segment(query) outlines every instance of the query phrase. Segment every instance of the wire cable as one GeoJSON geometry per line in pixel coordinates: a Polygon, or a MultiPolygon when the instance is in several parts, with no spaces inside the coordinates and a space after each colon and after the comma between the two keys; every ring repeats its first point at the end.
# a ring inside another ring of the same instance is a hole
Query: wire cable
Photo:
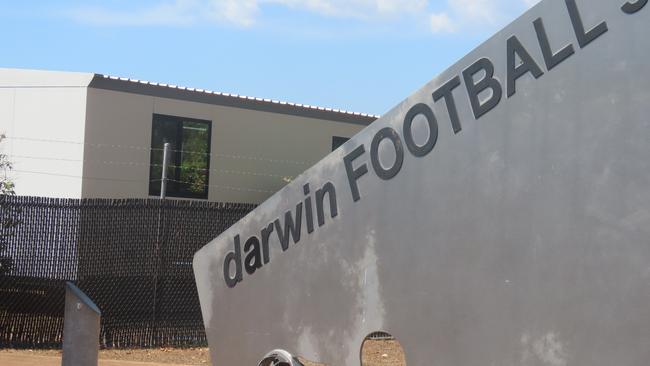
{"type": "MultiPolygon", "coordinates": [[[[156,148],[130,145],[108,144],[82,142],[63,140],[47,139],[23,137],[18,137],[6,136],[6,139],[50,143],[59,143],[89,146],[99,148],[131,149],[145,151],[164,151],[164,148],[156,148]]],[[[170,151],[185,154],[192,154],[217,157],[258,161],[286,164],[291,164],[309,166],[313,164],[311,162],[277,159],[273,159],[261,157],[215,153],[210,153],[198,151],[184,150],[177,150],[173,149],[170,151]]]]}
{"type": "MultiPolygon", "coordinates": [[[[138,162],[105,161],[97,161],[74,159],[30,156],[26,155],[6,155],[12,158],[41,160],[52,161],[79,162],[94,164],[100,164],[124,166],[135,166],[158,167],[163,167],[163,164],[150,164],[138,162]]],[[[290,175],[283,175],[266,173],[262,173],[242,171],[221,169],[211,168],[212,169],[202,168],[198,168],[186,166],[168,165],[167,168],[184,169],[205,172],[211,171],[213,172],[234,175],[257,176],[261,177],[262,176],[282,179],[283,180],[295,178],[290,175]]]]}
{"type": "MultiPolygon", "coordinates": [[[[227,186],[211,184],[203,184],[200,186],[207,187],[212,187],[226,189],[231,190],[248,192],[267,193],[275,193],[278,191],[264,190],[260,189],[246,188],[227,186]]],[[[169,181],[178,183],[183,184],[194,185],[195,183],[184,181],[172,179],[168,178],[167,180],[169,181]]]]}
{"type": "MultiPolygon", "coordinates": [[[[155,179],[147,181],[145,180],[136,180],[113,178],[105,178],[81,176],[57,173],[45,172],[17,169],[10,170],[14,172],[62,177],[93,180],[135,183],[144,183],[148,184],[154,182],[160,182],[162,179],[155,179]]],[[[213,187],[223,189],[246,192],[267,193],[271,194],[278,192],[276,191],[259,189],[227,186],[222,185],[210,184],[207,185],[203,184],[201,186],[213,187]]],[[[183,184],[193,185],[196,183],[167,178],[167,181],[183,184]]]]}
{"type": "Polygon", "coordinates": [[[105,181],[130,182],[137,183],[147,183],[159,181],[161,180],[159,179],[149,181],[141,180],[136,180],[113,178],[108,178],[92,177],[72,175],[56,173],[35,171],[18,169],[13,169],[10,171],[14,172],[35,174],[64,177],[82,179],[96,180],[105,181]]]}

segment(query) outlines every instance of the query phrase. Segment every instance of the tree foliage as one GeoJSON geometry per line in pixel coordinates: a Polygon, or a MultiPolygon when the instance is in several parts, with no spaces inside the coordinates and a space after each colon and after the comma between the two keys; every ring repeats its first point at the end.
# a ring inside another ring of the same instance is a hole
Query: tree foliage
{"type": "MultiPolygon", "coordinates": [[[[14,229],[19,223],[19,210],[11,205],[7,202],[7,197],[15,195],[14,184],[8,177],[8,172],[12,169],[12,165],[7,156],[0,153],[0,276],[5,275],[11,271],[13,267],[13,260],[5,254],[8,243],[8,238],[13,235],[14,229]]],[[[0,137],[0,143],[6,138],[3,133],[0,137]]]]}

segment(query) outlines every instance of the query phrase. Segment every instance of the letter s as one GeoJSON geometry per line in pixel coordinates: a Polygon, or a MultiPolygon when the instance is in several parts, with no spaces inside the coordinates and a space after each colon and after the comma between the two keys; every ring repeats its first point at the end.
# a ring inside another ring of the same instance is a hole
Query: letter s
{"type": "Polygon", "coordinates": [[[627,14],[632,14],[636,13],[642,9],[648,2],[648,0],[638,0],[634,1],[629,1],[622,6],[621,10],[627,14]]]}

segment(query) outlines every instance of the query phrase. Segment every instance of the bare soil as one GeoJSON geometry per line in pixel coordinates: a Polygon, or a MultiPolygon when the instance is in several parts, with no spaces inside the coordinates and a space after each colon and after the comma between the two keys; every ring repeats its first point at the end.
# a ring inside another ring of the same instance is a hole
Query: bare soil
{"type": "MultiPolygon", "coordinates": [[[[156,348],[154,349],[142,349],[100,350],[100,359],[123,361],[130,361],[194,366],[198,365],[211,366],[208,348],[156,348]]],[[[362,366],[405,366],[404,354],[398,342],[393,340],[369,340],[364,343],[362,351],[362,366]]],[[[61,350],[26,350],[0,349],[0,355],[4,354],[34,356],[61,356],[61,350]]],[[[301,359],[305,366],[336,366],[313,362],[301,359]]]]}
{"type": "MultiPolygon", "coordinates": [[[[193,366],[198,365],[208,366],[210,365],[208,348],[155,348],[153,349],[122,349],[118,350],[114,349],[100,350],[99,358],[107,360],[129,361],[168,364],[191,365],[193,366]]],[[[52,356],[61,357],[62,350],[11,350],[0,350],[0,353],[21,354],[28,356],[52,356]]]]}
{"type": "Polygon", "coordinates": [[[405,356],[401,346],[397,340],[368,340],[364,342],[362,350],[362,366],[406,366],[405,356]]]}

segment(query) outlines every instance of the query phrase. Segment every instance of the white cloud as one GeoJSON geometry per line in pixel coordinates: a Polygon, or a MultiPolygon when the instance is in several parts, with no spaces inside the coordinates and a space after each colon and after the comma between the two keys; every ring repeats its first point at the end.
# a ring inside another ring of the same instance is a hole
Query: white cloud
{"type": "Polygon", "coordinates": [[[307,11],[325,16],[363,19],[394,18],[406,14],[413,14],[426,10],[428,0],[172,0],[162,1],[156,6],[128,11],[116,11],[103,8],[83,8],[74,10],[71,14],[74,19],[81,22],[100,25],[124,25],[139,26],[162,25],[189,25],[200,22],[210,22],[227,23],[240,26],[250,26],[255,23],[259,15],[261,7],[265,5],[279,5],[294,9],[307,11]]]}
{"type": "Polygon", "coordinates": [[[471,29],[477,29],[490,30],[503,25],[517,14],[531,7],[541,0],[447,0],[447,5],[446,10],[440,13],[435,13],[430,15],[431,31],[437,33],[471,29]]]}
{"type": "Polygon", "coordinates": [[[154,7],[128,12],[86,7],[77,9],[71,12],[71,16],[76,20],[81,22],[100,25],[140,25],[144,26],[157,25],[189,25],[196,21],[196,14],[194,9],[197,4],[196,0],[176,0],[175,2],[169,3],[162,3],[154,7]]]}
{"type": "Polygon", "coordinates": [[[522,10],[535,4],[540,0],[448,0],[441,10],[434,12],[429,9],[437,0],[160,0],[159,5],[127,11],[117,11],[104,8],[81,8],[70,13],[76,21],[98,25],[159,26],[187,26],[199,23],[209,23],[226,24],[244,27],[253,26],[263,14],[264,7],[269,5],[280,6],[290,9],[310,12],[321,16],[362,20],[391,22],[400,19],[407,19],[414,24],[427,24],[429,30],[434,33],[447,33],[467,29],[490,28],[503,23],[504,19],[508,19],[518,8],[522,10]]]}
{"type": "Polygon", "coordinates": [[[430,28],[433,33],[455,32],[456,28],[452,21],[446,13],[434,13],[430,15],[430,28]]]}
{"type": "Polygon", "coordinates": [[[498,1],[492,0],[449,0],[449,8],[465,21],[478,22],[489,24],[493,24],[498,16],[498,1]]]}
{"type": "Polygon", "coordinates": [[[224,22],[247,27],[253,25],[259,12],[258,2],[255,0],[213,0],[208,2],[210,18],[217,21],[224,22]]]}
{"type": "Polygon", "coordinates": [[[87,7],[74,10],[70,15],[76,20],[80,22],[98,25],[136,26],[187,26],[202,22],[211,22],[226,23],[245,27],[253,24],[259,11],[257,0],[175,0],[171,1],[163,1],[155,6],[127,11],[116,11],[103,8],[91,8],[87,7]]]}
{"type": "Polygon", "coordinates": [[[525,5],[529,7],[531,7],[535,5],[541,1],[542,0],[522,0],[525,5]]]}
{"type": "Polygon", "coordinates": [[[412,14],[426,9],[428,2],[427,0],[258,0],[262,3],[277,3],[286,5],[295,8],[302,9],[328,16],[360,18],[390,18],[406,14],[412,14]]]}

